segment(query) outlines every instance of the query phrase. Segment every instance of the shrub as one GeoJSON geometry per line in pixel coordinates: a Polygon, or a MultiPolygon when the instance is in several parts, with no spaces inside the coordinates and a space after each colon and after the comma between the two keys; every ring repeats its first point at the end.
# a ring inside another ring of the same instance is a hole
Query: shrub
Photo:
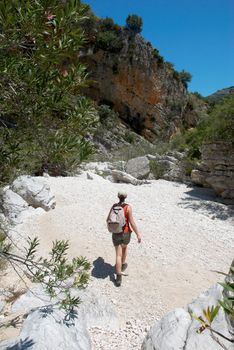
{"type": "MultiPolygon", "coordinates": [[[[39,242],[38,238],[28,238],[27,246],[22,249],[19,254],[9,252],[9,246],[2,244],[0,247],[0,258],[4,261],[9,262],[16,272],[25,275],[35,283],[41,283],[45,290],[51,298],[58,298],[60,308],[63,308],[68,314],[74,310],[74,307],[77,307],[81,301],[79,297],[74,297],[72,294],[72,289],[82,289],[87,286],[89,278],[90,263],[83,257],[75,257],[69,262],[67,255],[69,247],[68,241],[61,240],[53,242],[53,246],[48,255],[48,258],[37,256],[37,251],[39,246],[39,242]]],[[[15,292],[8,300],[8,302],[12,302],[19,296],[19,292],[15,292]]]]}
{"type": "Polygon", "coordinates": [[[143,23],[142,18],[136,15],[129,15],[126,20],[126,28],[128,29],[135,34],[140,33],[142,31],[143,23]]]}
{"type": "Polygon", "coordinates": [[[166,61],[168,62],[165,62],[167,67],[172,70],[174,70],[174,64],[170,62],[166,61]]]}
{"type": "Polygon", "coordinates": [[[187,89],[189,81],[190,82],[191,82],[192,76],[189,72],[187,72],[184,70],[182,70],[179,74],[180,79],[185,88],[187,89]]]}
{"type": "Polygon", "coordinates": [[[99,121],[100,119],[101,124],[107,124],[116,123],[116,122],[118,119],[118,113],[113,110],[107,105],[103,105],[105,104],[98,106],[99,121]]]}
{"type": "Polygon", "coordinates": [[[1,75],[0,86],[1,90],[0,103],[0,119],[6,124],[13,121],[14,129],[1,129],[2,140],[1,145],[0,167],[4,170],[0,175],[0,182],[10,181],[14,174],[26,172],[31,168],[31,172],[40,174],[44,171],[48,171],[53,175],[65,174],[87,157],[92,153],[92,148],[86,140],[86,133],[94,126],[97,119],[97,114],[91,102],[79,94],[80,90],[86,83],[86,68],[77,60],[77,52],[85,41],[80,25],[85,16],[87,7],[75,1],[61,3],[56,0],[50,0],[50,11],[46,2],[24,2],[10,1],[1,3],[0,20],[1,33],[0,42],[0,65],[1,75]]]}
{"type": "Polygon", "coordinates": [[[127,142],[131,144],[134,144],[135,140],[135,134],[132,132],[128,130],[126,130],[124,137],[127,142]]]}
{"type": "Polygon", "coordinates": [[[195,92],[190,93],[198,98],[198,99],[205,100],[205,96],[204,98],[199,92],[195,91],[195,92]]]}
{"type": "Polygon", "coordinates": [[[159,179],[162,178],[165,172],[166,171],[162,168],[163,167],[156,162],[157,161],[151,160],[150,160],[149,164],[151,173],[154,175],[155,179],[159,179]]]}
{"type": "Polygon", "coordinates": [[[101,20],[100,25],[100,30],[103,31],[108,31],[113,30],[115,25],[113,19],[108,17],[105,17],[107,18],[101,20]]]}
{"type": "Polygon", "coordinates": [[[122,50],[123,44],[121,37],[113,31],[106,31],[104,32],[100,32],[97,37],[97,39],[96,46],[101,49],[107,51],[114,52],[118,52],[122,50]]]}
{"type": "Polygon", "coordinates": [[[187,155],[189,159],[200,159],[201,154],[200,149],[202,143],[209,141],[214,141],[212,142],[220,141],[229,142],[234,148],[234,96],[230,96],[221,103],[214,106],[210,112],[208,116],[201,118],[196,128],[191,129],[183,132],[172,139],[169,146],[173,149],[176,149],[180,151],[187,151],[187,155]]]}

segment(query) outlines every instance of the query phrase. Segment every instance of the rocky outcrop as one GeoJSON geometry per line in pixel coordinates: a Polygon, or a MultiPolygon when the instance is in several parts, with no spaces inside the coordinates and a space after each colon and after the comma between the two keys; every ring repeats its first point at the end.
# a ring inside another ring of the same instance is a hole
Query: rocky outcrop
{"type": "Polygon", "coordinates": [[[28,176],[20,176],[14,181],[10,187],[12,191],[13,191],[23,198],[28,204],[34,208],[40,207],[47,211],[54,209],[56,204],[54,195],[51,193],[50,188],[44,181],[34,177],[28,176]]]}
{"type": "Polygon", "coordinates": [[[87,178],[91,180],[93,179],[92,175],[89,173],[91,172],[98,175],[103,177],[112,182],[117,183],[126,183],[131,184],[135,186],[150,183],[145,180],[138,179],[124,171],[123,170],[125,167],[125,162],[120,161],[112,164],[113,163],[103,162],[95,162],[89,163],[83,166],[82,169],[89,172],[85,173],[87,174],[87,178]]]}
{"type": "Polygon", "coordinates": [[[210,187],[214,189],[216,193],[224,198],[229,198],[234,199],[234,150],[230,143],[220,142],[214,143],[207,143],[203,145],[201,149],[202,161],[198,168],[192,171],[191,176],[193,183],[206,187],[210,187]]]}
{"type": "Polygon", "coordinates": [[[146,43],[140,35],[132,36],[126,31],[122,30],[121,37],[123,47],[116,52],[101,49],[96,46],[89,47],[80,54],[80,58],[88,68],[90,73],[90,77],[93,82],[90,87],[85,90],[85,93],[100,104],[106,104],[110,106],[119,113],[120,118],[139,134],[143,135],[147,139],[151,141],[160,138],[169,138],[176,133],[182,126],[191,127],[195,126],[197,122],[197,114],[194,110],[186,90],[180,79],[178,74],[170,63],[164,63],[161,56],[152,47],[150,43],[146,43]]]}
{"type": "MultiPolygon", "coordinates": [[[[114,182],[130,183],[134,185],[139,185],[147,183],[147,180],[162,179],[179,182],[190,182],[190,176],[186,174],[187,170],[187,166],[184,154],[179,152],[168,152],[163,155],[156,154],[152,155],[150,154],[140,157],[133,158],[126,162],[122,161],[116,162],[97,162],[89,163],[81,167],[83,170],[90,171],[107,179],[114,182]]],[[[86,175],[90,178],[90,174],[86,175]]]]}
{"type": "Polygon", "coordinates": [[[27,317],[24,323],[20,336],[13,340],[0,343],[0,349],[25,349],[29,348],[33,350],[69,349],[70,350],[91,350],[91,341],[88,329],[91,327],[102,327],[111,330],[115,330],[119,328],[119,321],[116,313],[111,304],[107,299],[100,295],[95,291],[88,289],[85,291],[78,291],[74,290],[74,295],[79,296],[83,302],[79,308],[73,312],[67,313],[59,309],[56,305],[57,300],[50,300],[48,296],[44,292],[42,287],[38,286],[20,297],[14,304],[12,308],[12,312],[24,312],[27,317]]]}
{"type": "MultiPolygon", "coordinates": [[[[218,285],[213,286],[215,287],[210,288],[207,292],[202,294],[184,309],[180,308],[171,312],[153,326],[147,335],[142,345],[142,350],[176,350],[180,349],[187,350],[220,350],[220,346],[218,342],[219,341],[229,350],[233,349],[233,344],[220,337],[215,334],[215,338],[208,329],[205,330],[200,334],[196,331],[200,328],[201,324],[194,318],[190,315],[194,314],[198,317],[203,316],[203,310],[208,308],[208,306],[217,305],[219,299],[222,299],[222,288],[218,285]],[[218,341],[214,340],[218,337],[218,341]]],[[[218,314],[212,324],[212,328],[217,331],[230,338],[231,337],[223,310],[221,308],[218,314]]]]}
{"type": "Polygon", "coordinates": [[[22,222],[25,217],[32,215],[35,209],[39,210],[39,208],[46,210],[54,209],[56,204],[54,195],[51,192],[49,187],[42,179],[36,178],[29,176],[20,176],[13,182],[11,186],[6,186],[1,190],[0,199],[0,214],[2,218],[1,222],[5,221],[12,225],[18,224],[22,222]]]}

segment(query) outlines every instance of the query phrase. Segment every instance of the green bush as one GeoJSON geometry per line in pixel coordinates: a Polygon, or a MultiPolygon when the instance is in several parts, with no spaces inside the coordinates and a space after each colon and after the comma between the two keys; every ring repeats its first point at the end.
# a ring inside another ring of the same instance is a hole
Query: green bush
{"type": "Polygon", "coordinates": [[[121,37],[113,31],[106,31],[104,32],[99,32],[97,36],[96,47],[103,50],[113,52],[120,52],[123,47],[123,42],[121,37]]]}
{"type": "Polygon", "coordinates": [[[157,62],[160,67],[164,65],[164,57],[160,55],[158,48],[157,50],[155,47],[152,51],[152,53],[153,57],[157,59],[157,62]]]}
{"type": "Polygon", "coordinates": [[[0,45],[0,87],[1,91],[0,100],[0,119],[5,123],[13,122],[16,128],[10,129],[1,128],[1,147],[0,166],[3,171],[0,175],[0,184],[11,180],[16,174],[31,171],[38,174],[47,171],[54,175],[65,174],[86,158],[92,153],[92,148],[86,140],[86,133],[91,131],[97,120],[97,114],[91,102],[80,95],[80,89],[86,85],[86,68],[78,61],[77,52],[85,42],[82,29],[80,24],[86,16],[87,7],[75,1],[61,3],[56,0],[51,0],[49,9],[46,1],[38,2],[20,2],[14,1],[2,2],[0,6],[0,26],[1,30],[0,45]]]}
{"type": "Polygon", "coordinates": [[[134,144],[135,140],[135,136],[134,132],[132,132],[128,130],[126,130],[124,137],[124,138],[128,143],[133,144],[134,144]]]}
{"type": "Polygon", "coordinates": [[[192,75],[188,72],[185,71],[185,70],[181,70],[183,71],[179,72],[179,77],[182,83],[187,90],[188,84],[190,81],[191,83],[192,75]]]}
{"type": "Polygon", "coordinates": [[[102,124],[107,122],[108,121],[116,122],[118,119],[118,113],[113,110],[107,105],[103,105],[105,104],[98,106],[98,111],[99,119],[102,124]]]}
{"type": "Polygon", "coordinates": [[[154,175],[155,179],[159,179],[162,178],[165,172],[163,168],[154,160],[150,160],[149,164],[150,168],[150,172],[154,175]]]}
{"type": "Polygon", "coordinates": [[[176,149],[180,151],[186,151],[189,159],[199,159],[201,155],[200,150],[202,143],[207,142],[213,142],[220,141],[229,142],[234,148],[234,96],[227,97],[229,98],[224,99],[222,103],[215,105],[210,112],[208,116],[201,118],[196,128],[191,129],[183,132],[172,139],[169,146],[173,149],[176,149]]]}
{"type": "Polygon", "coordinates": [[[134,15],[129,15],[126,20],[126,28],[128,29],[135,34],[140,33],[142,31],[143,23],[142,18],[140,16],[134,15]]]}
{"type": "Polygon", "coordinates": [[[112,18],[106,17],[106,18],[101,20],[100,25],[101,32],[102,31],[109,31],[114,29],[115,24],[112,18]]]}

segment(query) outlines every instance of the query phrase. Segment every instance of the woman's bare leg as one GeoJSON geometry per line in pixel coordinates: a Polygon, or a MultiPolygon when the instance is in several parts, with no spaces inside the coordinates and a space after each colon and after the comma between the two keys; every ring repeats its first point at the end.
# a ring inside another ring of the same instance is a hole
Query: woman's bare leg
{"type": "Polygon", "coordinates": [[[127,250],[128,246],[126,245],[122,245],[122,264],[124,264],[126,260],[127,254],[127,250]]]}
{"type": "Polygon", "coordinates": [[[123,246],[119,245],[115,247],[116,253],[116,264],[115,266],[116,270],[116,274],[121,274],[122,262],[122,247],[123,246]]]}

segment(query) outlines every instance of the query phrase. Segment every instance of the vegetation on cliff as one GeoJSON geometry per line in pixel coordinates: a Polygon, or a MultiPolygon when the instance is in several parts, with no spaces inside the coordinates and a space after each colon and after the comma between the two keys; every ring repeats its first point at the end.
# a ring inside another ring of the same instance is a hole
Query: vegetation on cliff
{"type": "Polygon", "coordinates": [[[182,133],[176,137],[172,141],[172,146],[180,150],[187,150],[188,152],[189,158],[196,159],[200,159],[200,149],[201,145],[205,142],[222,141],[227,142],[234,147],[234,95],[226,98],[221,102],[211,106],[208,116],[201,118],[196,128],[191,129],[182,133]]]}

